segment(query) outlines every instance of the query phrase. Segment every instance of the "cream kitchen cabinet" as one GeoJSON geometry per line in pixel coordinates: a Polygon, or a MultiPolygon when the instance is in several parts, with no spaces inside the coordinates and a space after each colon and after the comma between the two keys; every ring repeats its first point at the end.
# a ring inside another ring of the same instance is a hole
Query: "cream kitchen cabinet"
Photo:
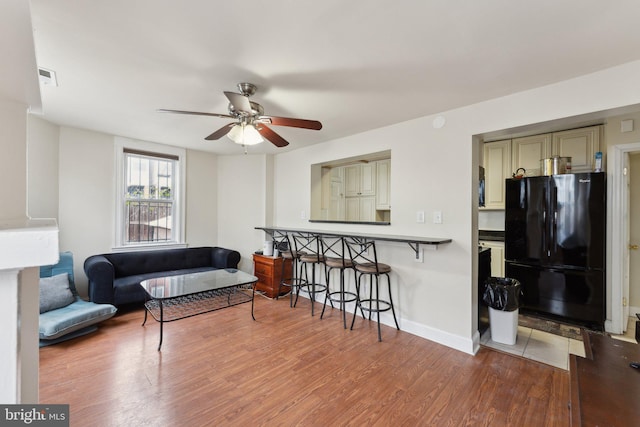
{"type": "Polygon", "coordinates": [[[482,209],[488,210],[493,209],[505,209],[505,179],[510,178],[512,173],[511,160],[511,140],[504,140],[485,143],[483,147],[483,165],[485,169],[485,205],[482,209]]]}
{"type": "Polygon", "coordinates": [[[345,166],[344,170],[345,186],[345,193],[346,197],[366,196],[375,196],[376,192],[376,162],[345,166]]]}
{"type": "Polygon", "coordinates": [[[345,166],[344,169],[345,193],[345,216],[347,221],[375,221],[376,215],[376,186],[377,182],[376,169],[376,162],[345,166]]]}
{"type": "Polygon", "coordinates": [[[345,213],[346,221],[375,221],[376,217],[376,200],[375,196],[360,196],[358,197],[349,197],[345,198],[345,213]]]}
{"type": "Polygon", "coordinates": [[[494,241],[479,241],[479,245],[482,247],[487,247],[491,249],[491,276],[496,277],[504,277],[505,271],[504,248],[504,242],[494,241]]]}
{"type": "Polygon", "coordinates": [[[576,129],[553,133],[552,150],[553,154],[562,157],[571,157],[571,173],[588,172],[593,171],[593,165],[595,153],[600,151],[600,135],[602,131],[602,126],[592,126],[583,128],[576,129]]]}
{"type": "Polygon", "coordinates": [[[376,161],[376,210],[390,210],[390,159],[376,161]]]}
{"type": "Polygon", "coordinates": [[[524,168],[526,172],[525,176],[538,176],[542,175],[540,159],[551,157],[552,145],[552,134],[542,134],[512,139],[512,169],[514,173],[520,168],[524,168]]]}

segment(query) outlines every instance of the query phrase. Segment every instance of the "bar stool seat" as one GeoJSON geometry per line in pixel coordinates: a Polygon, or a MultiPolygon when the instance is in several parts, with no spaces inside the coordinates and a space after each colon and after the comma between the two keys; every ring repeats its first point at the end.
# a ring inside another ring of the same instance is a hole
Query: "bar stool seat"
{"type": "Polygon", "coordinates": [[[336,268],[353,268],[354,265],[352,261],[348,259],[326,257],[325,259],[325,263],[327,267],[336,268]]]}
{"type": "Polygon", "coordinates": [[[390,266],[386,264],[380,263],[376,264],[374,263],[358,263],[356,266],[356,270],[364,274],[384,274],[388,273],[392,271],[390,266]]]}

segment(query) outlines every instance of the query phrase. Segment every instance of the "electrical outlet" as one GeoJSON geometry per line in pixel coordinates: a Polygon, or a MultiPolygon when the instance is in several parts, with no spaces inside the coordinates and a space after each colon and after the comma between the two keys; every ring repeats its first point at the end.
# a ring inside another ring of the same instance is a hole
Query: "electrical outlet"
{"type": "Polygon", "coordinates": [[[302,210],[300,214],[300,219],[306,219],[306,214],[305,210],[302,210]]]}
{"type": "Polygon", "coordinates": [[[424,223],[425,221],[425,212],[423,211],[420,211],[416,212],[416,222],[419,223],[424,223]]]}
{"type": "Polygon", "coordinates": [[[436,224],[441,224],[442,222],[442,212],[440,211],[434,211],[433,214],[433,223],[436,224]]]}

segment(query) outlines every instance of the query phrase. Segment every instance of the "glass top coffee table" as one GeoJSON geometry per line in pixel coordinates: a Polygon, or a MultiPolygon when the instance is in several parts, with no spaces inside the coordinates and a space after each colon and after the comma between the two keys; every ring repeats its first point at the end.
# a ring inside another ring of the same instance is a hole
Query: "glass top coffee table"
{"type": "Polygon", "coordinates": [[[147,313],[151,313],[155,320],[160,323],[160,339],[158,349],[160,351],[163,339],[163,323],[186,318],[251,301],[251,315],[254,320],[254,307],[255,285],[259,278],[236,269],[221,269],[210,271],[180,275],[161,277],[142,281],[140,284],[144,289],[149,298],[145,304],[145,315],[142,327],[147,322],[147,313]]]}

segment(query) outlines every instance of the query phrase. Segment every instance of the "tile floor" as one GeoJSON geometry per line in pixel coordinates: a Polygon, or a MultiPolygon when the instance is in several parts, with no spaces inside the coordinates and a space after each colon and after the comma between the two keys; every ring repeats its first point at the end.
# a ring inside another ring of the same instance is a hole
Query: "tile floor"
{"type": "Polygon", "coordinates": [[[612,335],[613,338],[631,342],[637,343],[635,338],[636,332],[636,321],[639,319],[635,316],[629,317],[628,322],[627,329],[623,335],[612,335]]]}
{"type": "MultiPolygon", "coordinates": [[[[508,345],[495,342],[491,339],[490,327],[482,336],[480,343],[485,346],[509,353],[517,355],[563,369],[568,370],[569,366],[569,354],[575,354],[582,357],[585,356],[584,346],[582,341],[563,337],[542,331],[525,327],[519,326],[515,345],[508,345]]],[[[619,339],[635,341],[635,317],[629,317],[629,326],[625,334],[620,336],[613,336],[614,338],[619,339]]]]}

